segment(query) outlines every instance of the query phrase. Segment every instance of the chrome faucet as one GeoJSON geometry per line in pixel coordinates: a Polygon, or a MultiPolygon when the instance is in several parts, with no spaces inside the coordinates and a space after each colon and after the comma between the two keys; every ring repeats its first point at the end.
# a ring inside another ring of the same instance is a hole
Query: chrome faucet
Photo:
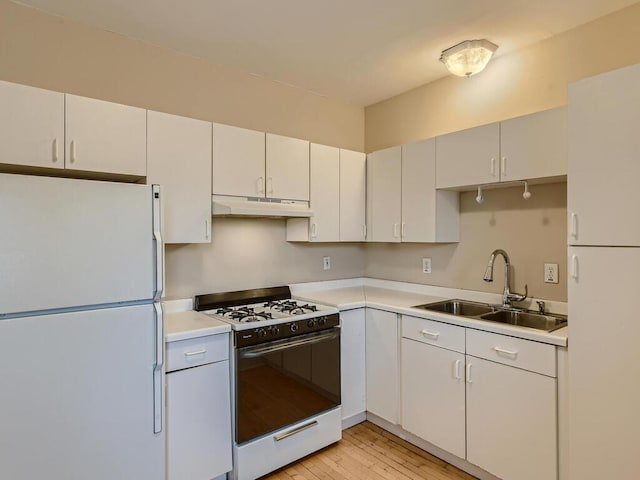
{"type": "Polygon", "coordinates": [[[512,302],[519,302],[523,301],[527,298],[528,292],[527,284],[525,287],[525,294],[523,295],[510,291],[510,260],[508,254],[503,249],[496,249],[491,253],[483,279],[487,282],[493,282],[493,269],[496,255],[500,255],[503,257],[505,264],[505,284],[502,301],[502,306],[508,308],[512,307],[512,302]]]}

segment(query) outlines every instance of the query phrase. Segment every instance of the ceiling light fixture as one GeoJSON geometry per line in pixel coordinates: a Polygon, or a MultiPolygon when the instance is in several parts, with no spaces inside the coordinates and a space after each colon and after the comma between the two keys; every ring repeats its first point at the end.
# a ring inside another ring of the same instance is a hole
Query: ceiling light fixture
{"type": "Polygon", "coordinates": [[[467,40],[445,50],[441,54],[440,61],[444,63],[449,71],[455,75],[463,77],[469,77],[482,71],[487,65],[498,46],[485,39],[479,40],[467,40]]]}

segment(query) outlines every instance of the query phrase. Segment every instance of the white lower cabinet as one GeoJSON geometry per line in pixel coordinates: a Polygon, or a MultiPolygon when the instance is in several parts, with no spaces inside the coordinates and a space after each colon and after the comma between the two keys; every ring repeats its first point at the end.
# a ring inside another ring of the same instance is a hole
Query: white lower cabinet
{"type": "Polygon", "coordinates": [[[555,346],[456,326],[409,316],[402,316],[401,364],[402,368],[402,428],[432,444],[469,462],[504,480],[557,480],[557,391],[555,346]]]}
{"type": "Polygon", "coordinates": [[[231,470],[231,447],[230,386],[228,354],[228,335],[222,334],[168,343],[167,349],[166,401],[167,441],[167,480],[210,480],[231,470]]]}
{"type": "Polygon", "coordinates": [[[399,424],[399,376],[398,327],[398,314],[381,310],[366,308],[366,403],[367,411],[393,424],[399,424]]]}
{"type": "Polygon", "coordinates": [[[340,312],[341,322],[341,409],[343,424],[343,428],[358,423],[364,416],[366,409],[366,373],[365,334],[366,330],[365,323],[365,308],[340,312]]]}

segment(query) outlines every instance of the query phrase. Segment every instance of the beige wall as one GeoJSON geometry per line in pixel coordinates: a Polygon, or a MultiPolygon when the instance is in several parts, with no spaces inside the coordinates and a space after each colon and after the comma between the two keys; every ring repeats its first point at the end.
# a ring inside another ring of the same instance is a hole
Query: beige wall
{"type": "Polygon", "coordinates": [[[362,151],[364,131],[364,112],[362,108],[311,94],[301,90],[238,72],[192,57],[154,46],[119,35],[85,26],[4,0],[0,0],[0,79],[171,113],[301,138],[321,143],[362,151]]]}
{"type": "MultiPolygon", "coordinates": [[[[495,59],[481,75],[467,79],[450,76],[365,108],[365,151],[371,151],[513,117],[566,104],[567,85],[575,80],[640,62],[640,2],[630,7],[516,52],[495,59]]],[[[475,193],[467,192],[461,195],[461,243],[445,245],[369,245],[365,247],[366,274],[373,277],[459,287],[469,289],[499,292],[503,285],[502,266],[498,267],[493,285],[482,282],[485,265],[491,251],[501,247],[510,254],[514,268],[513,288],[520,292],[528,282],[531,295],[565,302],[567,297],[566,256],[566,184],[532,187],[533,197],[527,203],[521,199],[522,189],[490,190],[485,193],[486,202],[478,206],[473,200],[475,193]],[[542,283],[544,262],[560,264],[560,285],[542,283]],[[424,255],[432,257],[434,274],[421,274],[421,259],[424,255]]]]}
{"type": "MultiPolygon", "coordinates": [[[[364,109],[227,69],[204,61],[118,35],[88,27],[8,2],[0,0],[0,79],[132,105],[150,109],[307,139],[314,142],[363,151],[364,127],[364,109]]],[[[286,283],[361,276],[364,268],[364,253],[361,246],[288,244],[285,240],[284,220],[258,220],[214,219],[212,227],[212,243],[203,245],[167,246],[166,253],[167,296],[171,298],[189,297],[198,293],[277,285],[286,283]],[[331,255],[332,269],[326,272],[322,270],[322,255],[331,255]]]]}
{"type": "Polygon", "coordinates": [[[360,244],[320,244],[286,243],[285,219],[214,218],[212,228],[212,243],[199,245],[179,245],[167,246],[167,290],[170,297],[180,298],[202,293],[260,287],[291,283],[358,277],[364,274],[364,252],[360,244]],[[322,256],[331,256],[331,270],[323,271],[322,256]]]}
{"type": "Polygon", "coordinates": [[[445,133],[526,114],[566,104],[568,84],[578,79],[640,62],[640,2],[632,6],[518,51],[495,59],[481,74],[467,79],[450,75],[431,83],[365,108],[365,151],[369,152],[395,145],[431,137],[445,133]]]}
{"type": "Polygon", "coordinates": [[[460,243],[435,245],[423,244],[369,244],[365,246],[366,275],[370,277],[501,293],[504,286],[504,264],[501,257],[496,260],[493,283],[487,283],[482,280],[489,256],[494,249],[502,248],[509,254],[512,265],[512,289],[522,294],[526,283],[531,296],[553,300],[566,301],[567,295],[566,256],[566,183],[530,186],[532,197],[526,201],[522,198],[523,188],[488,189],[484,191],[485,203],[478,205],[475,200],[476,192],[463,192],[460,198],[460,243]],[[560,284],[544,284],[543,279],[543,263],[558,263],[560,284]],[[432,274],[422,274],[422,257],[432,257],[432,274]]]}

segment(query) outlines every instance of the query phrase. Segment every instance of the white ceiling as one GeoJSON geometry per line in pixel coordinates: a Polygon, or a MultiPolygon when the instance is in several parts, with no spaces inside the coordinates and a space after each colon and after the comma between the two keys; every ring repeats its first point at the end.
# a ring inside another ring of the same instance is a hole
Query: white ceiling
{"type": "Polygon", "coordinates": [[[369,105],[445,76],[447,72],[438,59],[441,51],[465,39],[486,38],[499,45],[496,56],[521,48],[637,2],[636,0],[155,0],[19,0],[24,4],[86,24],[204,59],[224,66],[358,105],[369,105]]]}

